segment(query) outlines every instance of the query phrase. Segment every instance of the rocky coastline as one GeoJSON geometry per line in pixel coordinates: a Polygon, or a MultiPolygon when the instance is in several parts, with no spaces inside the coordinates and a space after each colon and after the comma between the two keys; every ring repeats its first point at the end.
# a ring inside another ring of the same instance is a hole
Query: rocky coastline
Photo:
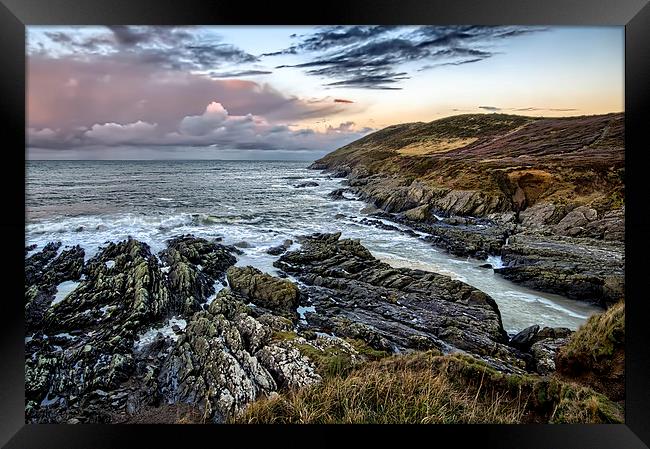
{"type": "Polygon", "coordinates": [[[26,339],[26,422],[51,423],[194,422],[217,423],[229,421],[245,412],[249,403],[317,385],[342,366],[356,367],[379,358],[431,351],[447,356],[466,355],[505,376],[547,376],[555,372],[555,356],[572,334],[569,329],[532,327],[509,339],[502,326],[499,307],[488,295],[464,283],[439,274],[404,268],[395,269],[373,257],[357,240],[342,239],[338,233],[302,236],[297,250],[282,249],[274,265],[281,270],[279,278],[253,268],[235,266],[238,248],[184,234],[168,241],[166,249],[155,255],[146,244],[133,239],[104,245],[95,256],[85,261],[81,247],[65,248],[54,242],[26,258],[26,296],[25,313],[29,333],[26,339]],[[68,281],[77,283],[72,291],[61,298],[57,290],[68,281]]]}
{"type": "Polygon", "coordinates": [[[344,178],[345,189],[332,192],[334,198],[345,199],[344,194],[353,195],[375,207],[368,219],[379,218],[405,224],[426,234],[425,239],[454,255],[484,259],[489,255],[501,257],[504,266],[495,268],[496,273],[516,283],[535,289],[595,303],[607,309],[624,297],[624,234],[625,212],[623,193],[624,152],[622,114],[556,119],[536,119],[498,114],[480,116],[458,116],[425,124],[398,125],[372,134],[336,151],[313,163],[310,168],[324,171],[334,177],[344,178]],[[456,147],[449,142],[463,140],[468,145],[456,147]],[[412,152],[416,136],[418,152],[412,152]]]}
{"type": "MultiPolygon", "coordinates": [[[[237,262],[248,242],[225,245],[221,239],[177,234],[158,253],[136,238],[106,243],[90,258],[80,246],[62,247],[61,241],[25,248],[25,411],[27,423],[137,423],[316,422],[401,421],[402,412],[384,417],[371,401],[382,392],[387,399],[397,391],[445,391],[440,410],[469,410],[458,414],[403,418],[412,422],[622,422],[624,390],[624,219],[621,114],[565,119],[541,119],[499,115],[460,116],[424,124],[399,125],[382,130],[338,150],[310,166],[343,181],[328,197],[334,201],[365,200],[363,224],[411,234],[457,256],[481,259],[498,256],[499,266],[481,265],[518,284],[600,305],[603,310],[577,331],[533,325],[512,336],[505,333],[498,304],[485,292],[442,274],[410,268],[395,268],[375,258],[357,239],[341,238],[341,232],[304,235],[265,249],[279,273],[271,274],[237,262]],[[333,403],[351,388],[369,394],[343,417],[333,403]],[[491,405],[496,397],[524,406],[516,409],[491,405]],[[485,407],[477,418],[477,403],[485,407]]],[[[294,184],[297,189],[310,188],[310,183],[294,184]]],[[[413,401],[413,395],[391,401],[413,401]]]]}

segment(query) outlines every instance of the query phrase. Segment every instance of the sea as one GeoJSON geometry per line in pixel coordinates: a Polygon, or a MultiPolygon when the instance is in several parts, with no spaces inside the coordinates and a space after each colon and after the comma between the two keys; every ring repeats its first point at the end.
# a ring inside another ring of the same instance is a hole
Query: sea
{"type": "MultiPolygon", "coordinates": [[[[577,328],[591,315],[602,310],[587,303],[536,291],[517,285],[484,268],[477,268],[486,261],[452,256],[415,236],[362,224],[366,203],[348,194],[349,200],[331,200],[327,194],[341,186],[341,179],[333,179],[321,171],[307,169],[307,162],[278,161],[37,161],[26,161],[26,245],[38,244],[30,254],[52,241],[61,241],[64,246],[79,245],[85,249],[87,258],[92,257],[105,242],[123,240],[130,236],[147,243],[154,253],[163,250],[167,239],[184,233],[207,238],[222,237],[223,243],[238,245],[244,253],[238,257],[237,265],[251,265],[271,274],[278,274],[272,263],[277,257],[266,253],[267,249],[289,239],[318,232],[342,232],[342,238],[357,238],[376,257],[395,267],[410,267],[440,273],[470,284],[493,297],[499,306],[505,328],[511,335],[535,323],[543,326],[577,328]],[[318,186],[298,188],[294,186],[312,181],[318,186]]],[[[493,256],[487,261],[497,268],[502,263],[499,257],[493,256]]],[[[291,249],[300,247],[296,241],[291,249]]]]}

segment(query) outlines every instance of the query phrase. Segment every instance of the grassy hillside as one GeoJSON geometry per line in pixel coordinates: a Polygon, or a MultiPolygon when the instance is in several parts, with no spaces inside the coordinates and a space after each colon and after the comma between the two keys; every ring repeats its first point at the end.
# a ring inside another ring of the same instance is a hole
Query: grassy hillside
{"type": "Polygon", "coordinates": [[[520,208],[528,207],[540,201],[562,204],[587,204],[602,212],[619,207],[624,203],[624,114],[617,113],[604,115],[558,118],[539,118],[500,114],[470,114],[453,116],[427,123],[409,123],[388,127],[349,144],[327,155],[313,164],[317,168],[340,168],[359,174],[378,174],[393,175],[412,180],[416,179],[428,187],[458,190],[473,190],[510,199],[515,197],[520,208]]]}

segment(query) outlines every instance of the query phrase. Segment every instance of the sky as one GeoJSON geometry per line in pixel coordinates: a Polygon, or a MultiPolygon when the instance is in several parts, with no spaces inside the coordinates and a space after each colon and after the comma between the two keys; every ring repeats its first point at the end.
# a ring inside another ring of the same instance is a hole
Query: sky
{"type": "Polygon", "coordinates": [[[369,133],[394,124],[419,121],[427,122],[451,115],[470,113],[504,113],[535,116],[572,116],[619,112],[624,110],[624,27],[422,26],[335,26],[303,27],[256,26],[203,26],[181,27],[155,26],[28,26],[27,31],[27,159],[227,159],[314,160],[369,133]]]}

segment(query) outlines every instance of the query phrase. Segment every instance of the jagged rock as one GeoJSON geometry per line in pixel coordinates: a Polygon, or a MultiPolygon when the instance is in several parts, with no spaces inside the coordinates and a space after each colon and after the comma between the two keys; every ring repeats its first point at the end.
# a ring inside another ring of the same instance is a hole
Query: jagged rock
{"type": "Polygon", "coordinates": [[[562,339],[568,337],[574,332],[568,328],[560,327],[553,328],[549,327],[543,327],[533,338],[533,342],[537,342],[541,340],[548,339],[562,339]]]}
{"type": "Polygon", "coordinates": [[[372,205],[368,205],[361,209],[360,213],[366,215],[371,215],[382,212],[378,209],[378,208],[372,205]]]}
{"type": "Polygon", "coordinates": [[[549,203],[541,202],[524,210],[519,213],[519,219],[524,226],[531,228],[542,228],[547,225],[553,225],[559,222],[563,215],[562,213],[563,209],[549,203]]]}
{"type": "Polygon", "coordinates": [[[332,178],[344,178],[348,175],[347,174],[346,170],[336,170],[331,173],[332,178]]]}
{"type": "Polygon", "coordinates": [[[539,331],[540,327],[539,325],[534,325],[526,328],[511,338],[509,344],[523,351],[528,351],[533,342],[536,335],[539,331]]]}
{"type": "Polygon", "coordinates": [[[298,302],[300,291],[291,281],[274,277],[250,266],[244,267],[236,267],[232,266],[227,271],[227,277],[230,288],[234,291],[249,297],[252,303],[287,316],[295,317],[295,312],[298,302]]]}
{"type": "Polygon", "coordinates": [[[169,403],[186,402],[200,405],[205,411],[205,416],[215,422],[220,422],[242,410],[247,404],[263,394],[268,394],[280,388],[293,388],[320,381],[310,361],[299,353],[296,349],[280,346],[271,339],[273,330],[266,324],[248,315],[248,309],[240,299],[228,289],[223,289],[206,311],[197,312],[188,323],[185,334],[178,342],[171,355],[164,363],[158,378],[162,395],[169,403]]]}
{"type": "Polygon", "coordinates": [[[505,267],[496,269],[495,272],[512,281],[534,289],[560,294],[572,298],[596,302],[604,307],[614,303],[624,296],[624,249],[623,242],[583,239],[577,240],[567,237],[554,237],[522,232],[509,237],[509,244],[501,249],[501,254],[505,267]]]}
{"type": "Polygon", "coordinates": [[[295,189],[296,188],[315,187],[320,185],[316,182],[312,181],[307,181],[309,182],[305,182],[294,185],[295,189]]]}
{"type": "Polygon", "coordinates": [[[580,206],[565,215],[554,228],[555,232],[560,235],[573,236],[584,235],[586,230],[586,226],[597,219],[597,210],[584,206],[580,206]]]}
{"type": "MultiPolygon", "coordinates": [[[[170,353],[174,338],[155,331],[167,317],[183,312],[183,301],[171,290],[175,284],[169,281],[158,260],[147,245],[130,238],[118,243],[109,243],[84,265],[83,249],[77,248],[62,252],[56,259],[51,255],[57,245],[48,246],[49,255],[32,260],[51,260],[37,277],[57,282],[72,276],[79,276],[82,269],[85,276],[74,290],[58,303],[48,306],[35,333],[26,340],[26,416],[28,422],[65,422],[70,419],[82,422],[113,422],[120,416],[136,413],[142,407],[153,404],[158,398],[156,378],[162,362],[170,353]],[[152,334],[148,342],[141,338],[147,333],[152,334]]],[[[196,263],[203,263],[201,272],[209,276],[224,276],[225,265],[235,260],[221,248],[201,239],[184,236],[171,241],[165,253],[166,261],[172,264],[184,263],[193,270],[197,270],[196,263]]],[[[26,288],[26,295],[36,301],[42,300],[37,284],[26,288]]],[[[172,335],[183,330],[177,325],[165,324],[172,335]]]]}
{"type": "Polygon", "coordinates": [[[85,251],[78,245],[62,251],[57,255],[61,246],[60,242],[46,244],[42,251],[36,253],[25,260],[25,322],[27,332],[34,332],[42,327],[42,321],[55,296],[59,284],[66,281],[75,281],[81,278],[84,263],[85,251]]]}
{"type": "Polygon", "coordinates": [[[585,232],[589,235],[600,239],[618,241],[624,241],[625,233],[625,209],[623,208],[606,212],[601,219],[598,219],[590,222],[586,225],[585,232]]]}
{"type": "Polygon", "coordinates": [[[308,358],[301,354],[297,349],[284,347],[277,345],[271,345],[263,347],[256,355],[261,364],[269,370],[277,381],[280,388],[293,389],[304,387],[318,382],[322,379],[315,371],[308,358]]]}
{"type": "Polygon", "coordinates": [[[394,351],[410,349],[436,348],[448,353],[460,349],[469,352],[506,371],[517,372],[523,370],[529,357],[506,345],[507,337],[502,325],[497,305],[492,298],[468,285],[439,274],[403,268],[396,269],[376,259],[356,240],[340,239],[340,233],[332,234],[317,234],[301,239],[302,247],[298,250],[285,253],[274,265],[286,272],[291,273],[308,286],[302,289],[309,299],[316,312],[306,314],[307,323],[315,330],[361,339],[375,349],[394,351]]]}
{"type": "Polygon", "coordinates": [[[289,239],[287,239],[280,245],[269,248],[266,252],[271,255],[279,255],[285,252],[293,243],[293,241],[289,239]]]}
{"type": "Polygon", "coordinates": [[[340,188],[331,192],[327,195],[330,199],[337,200],[349,200],[343,194],[349,190],[345,188],[340,188]]]}
{"type": "Polygon", "coordinates": [[[181,313],[188,315],[200,309],[202,304],[208,296],[214,293],[214,282],[223,280],[225,276],[225,270],[237,261],[231,253],[230,248],[215,242],[186,235],[172,239],[167,242],[167,248],[160,253],[160,260],[169,267],[168,275],[169,288],[177,303],[182,304],[181,313]]]}
{"type": "Polygon", "coordinates": [[[568,338],[544,338],[537,341],[530,347],[529,352],[533,355],[536,371],[542,375],[549,375],[555,372],[556,368],[555,359],[560,348],[567,343],[568,338]]]}

